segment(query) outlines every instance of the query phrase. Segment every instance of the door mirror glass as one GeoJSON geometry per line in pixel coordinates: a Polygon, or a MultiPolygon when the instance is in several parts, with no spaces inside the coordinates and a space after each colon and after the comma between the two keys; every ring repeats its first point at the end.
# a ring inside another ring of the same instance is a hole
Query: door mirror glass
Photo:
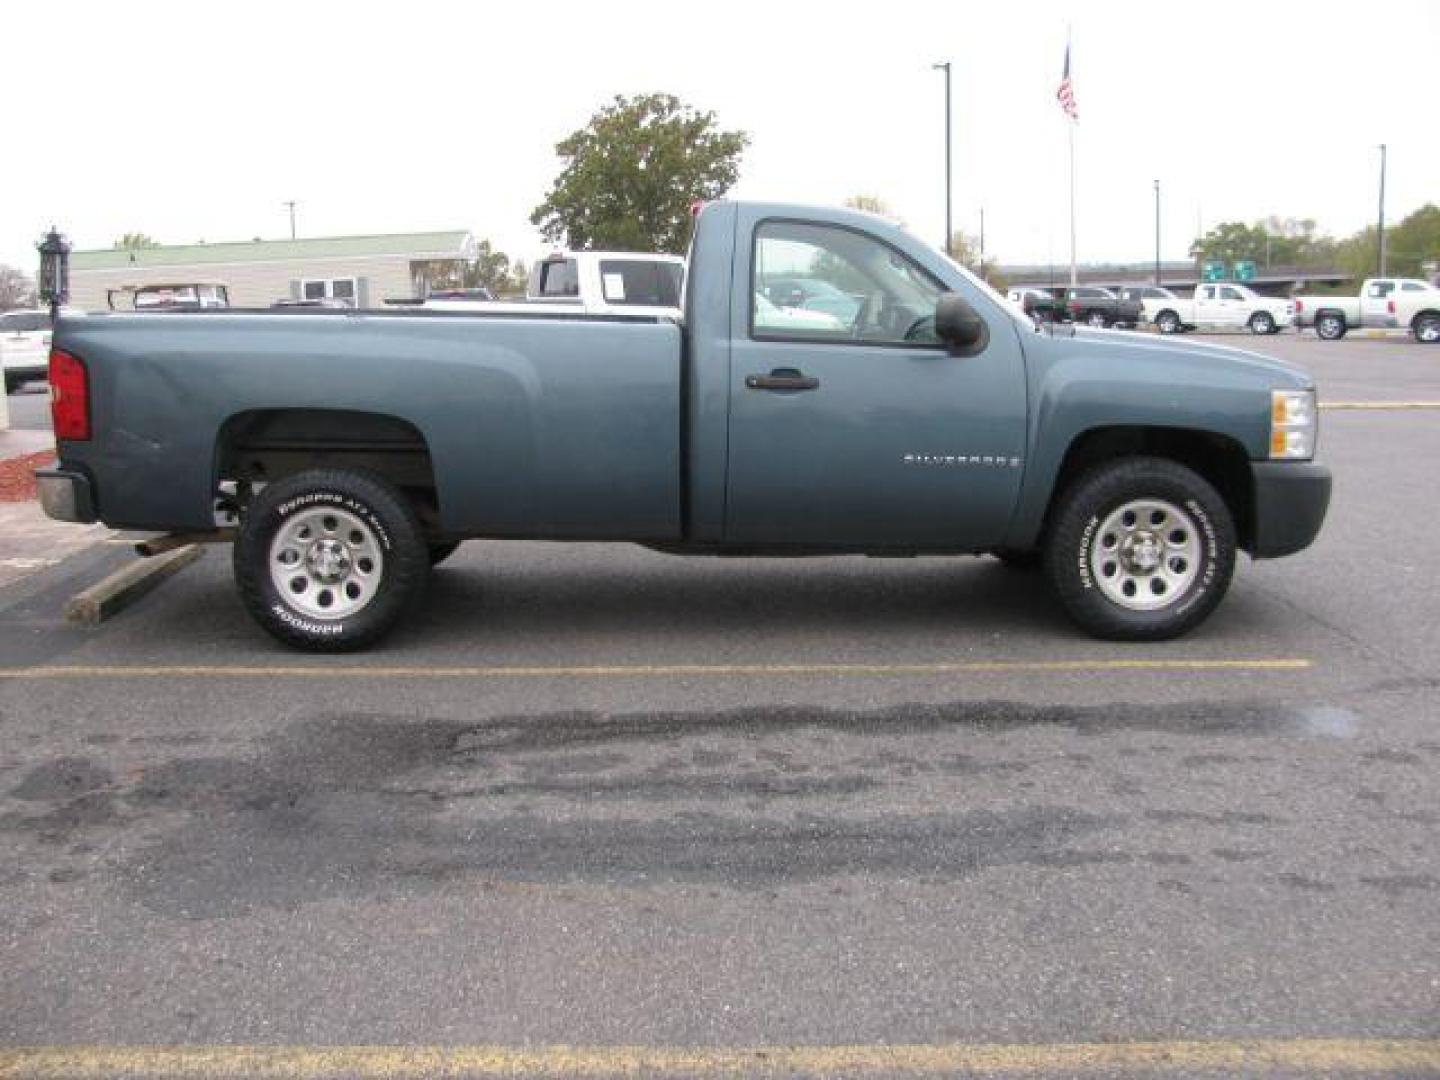
{"type": "Polygon", "coordinates": [[[935,333],[941,340],[955,349],[970,349],[983,344],[986,334],[986,324],[972,306],[958,293],[948,292],[941,295],[937,301],[935,319],[935,333]]]}

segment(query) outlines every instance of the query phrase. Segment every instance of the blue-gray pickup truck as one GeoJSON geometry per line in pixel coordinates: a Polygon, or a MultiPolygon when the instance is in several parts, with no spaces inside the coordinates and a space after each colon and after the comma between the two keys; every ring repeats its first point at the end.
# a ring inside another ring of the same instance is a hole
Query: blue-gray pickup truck
{"type": "Polygon", "coordinates": [[[675,554],[989,554],[1042,565],[1065,611],[1085,630],[1106,638],[1157,641],[1196,627],[1224,596],[1240,549],[1258,558],[1296,553],[1314,540],[1329,504],[1330,474],[1313,460],[1318,418],[1313,381],[1297,368],[1244,351],[1100,332],[1044,331],[971,274],[895,226],[861,212],[717,201],[696,218],[681,318],[416,311],[187,312],[90,315],[60,320],[49,365],[59,463],[38,475],[42,502],[51,517],[233,542],[234,572],[245,607],[268,632],[294,647],[335,651],[372,643],[416,603],[432,566],[469,537],[634,542],[675,554]]]}

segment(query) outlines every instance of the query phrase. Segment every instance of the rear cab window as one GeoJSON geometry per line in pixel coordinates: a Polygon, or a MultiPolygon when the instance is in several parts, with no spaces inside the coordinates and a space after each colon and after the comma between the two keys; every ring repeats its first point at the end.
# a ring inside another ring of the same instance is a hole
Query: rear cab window
{"type": "Polygon", "coordinates": [[[545,297],[578,297],[580,292],[577,262],[571,258],[544,262],[540,266],[539,295],[545,297]]]}
{"type": "Polygon", "coordinates": [[[646,260],[605,259],[599,265],[603,298],[607,304],[628,306],[679,307],[683,273],[683,269],[679,264],[646,260]]]}

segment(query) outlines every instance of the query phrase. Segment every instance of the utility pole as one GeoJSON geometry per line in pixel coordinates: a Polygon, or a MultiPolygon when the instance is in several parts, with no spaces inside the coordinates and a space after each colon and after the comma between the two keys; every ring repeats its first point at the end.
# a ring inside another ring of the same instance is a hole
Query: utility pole
{"type": "Polygon", "coordinates": [[[296,223],[295,210],[297,203],[293,200],[282,203],[287,206],[289,211],[290,228],[291,240],[296,239],[296,223]]]}
{"type": "Polygon", "coordinates": [[[1158,179],[1154,181],[1155,209],[1155,252],[1154,283],[1156,287],[1161,287],[1161,222],[1160,183],[1158,179]]]}
{"type": "Polygon", "coordinates": [[[1385,203],[1385,184],[1387,149],[1386,144],[1380,144],[1380,171],[1378,221],[1377,233],[1378,241],[1377,278],[1386,276],[1386,244],[1384,219],[1385,203]]]}
{"type": "Polygon", "coordinates": [[[951,61],[932,64],[932,69],[943,69],[945,77],[944,89],[945,97],[945,234],[944,251],[953,258],[951,197],[952,189],[952,132],[951,109],[951,61]]]}

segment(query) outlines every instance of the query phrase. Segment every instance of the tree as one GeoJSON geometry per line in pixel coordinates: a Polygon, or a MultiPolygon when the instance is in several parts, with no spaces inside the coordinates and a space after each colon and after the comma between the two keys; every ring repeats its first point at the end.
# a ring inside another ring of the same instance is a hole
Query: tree
{"type": "MultiPolygon", "coordinates": [[[[510,258],[492,247],[488,240],[480,240],[477,245],[476,258],[468,261],[452,260],[431,260],[422,265],[421,274],[432,290],[485,287],[496,295],[513,290],[513,272],[510,258]]],[[[525,288],[522,281],[521,292],[525,288]]],[[[514,266],[524,265],[517,262],[514,266]]]]}
{"type": "Polygon", "coordinates": [[[1424,275],[1422,263],[1440,260],[1440,207],[1430,202],[1413,212],[1387,232],[1387,272],[1398,276],[1419,277],[1424,275]]]}
{"type": "Polygon", "coordinates": [[[846,198],[843,204],[848,208],[870,213],[889,219],[895,223],[903,225],[903,221],[897,216],[889,205],[880,196],[860,194],[846,198]]]}
{"type": "Polygon", "coordinates": [[[532,213],[531,220],[548,240],[564,242],[573,249],[593,248],[681,253],[689,241],[692,202],[719,199],[737,180],[740,158],[750,139],[745,132],[719,130],[713,112],[698,112],[671,95],[651,94],[629,98],[621,96],[592,116],[588,124],[557,144],[556,151],[565,164],[544,201],[532,213]]]}
{"type": "Polygon", "coordinates": [[[951,235],[950,250],[953,259],[969,269],[996,289],[1002,290],[1006,288],[1008,283],[998,268],[998,261],[991,257],[982,258],[979,248],[978,238],[958,229],[951,235]]]}
{"type": "Polygon", "coordinates": [[[8,265],[0,264],[0,311],[33,307],[38,303],[35,282],[21,271],[8,265]]]}
{"type": "Polygon", "coordinates": [[[158,247],[158,243],[146,234],[138,232],[128,232],[113,243],[113,248],[132,251],[158,247]]]}

